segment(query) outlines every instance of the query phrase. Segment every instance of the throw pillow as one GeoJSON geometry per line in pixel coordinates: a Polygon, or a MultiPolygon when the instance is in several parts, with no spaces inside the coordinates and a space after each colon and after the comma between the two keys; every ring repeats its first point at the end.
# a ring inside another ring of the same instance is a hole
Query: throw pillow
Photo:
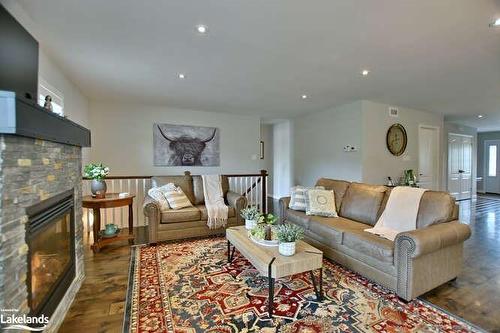
{"type": "Polygon", "coordinates": [[[180,187],[176,186],[173,188],[171,188],[165,192],[164,193],[165,197],[167,200],[171,208],[175,210],[175,209],[179,209],[187,207],[192,207],[192,203],[191,203],[186,195],[180,187]]]}
{"type": "Polygon", "coordinates": [[[311,189],[307,191],[306,198],[306,215],[315,215],[329,217],[338,217],[335,204],[335,197],[334,192],[331,190],[311,189]]]}
{"type": "Polygon", "coordinates": [[[162,212],[170,209],[169,203],[168,202],[163,193],[158,187],[155,187],[148,190],[148,195],[155,200],[158,204],[162,212]]]}
{"type": "MultiPolygon", "coordinates": [[[[314,189],[298,185],[300,186],[291,187],[291,199],[289,204],[289,208],[294,210],[301,211],[306,211],[306,194],[309,189],[314,189]]],[[[315,189],[324,189],[324,187],[322,186],[316,186],[315,189]]]]}

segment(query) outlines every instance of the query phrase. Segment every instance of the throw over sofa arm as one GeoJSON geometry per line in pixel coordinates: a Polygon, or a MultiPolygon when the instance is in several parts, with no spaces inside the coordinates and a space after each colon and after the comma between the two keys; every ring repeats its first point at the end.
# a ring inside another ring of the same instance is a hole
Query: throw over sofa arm
{"type": "Polygon", "coordinates": [[[469,226],[461,223],[457,221],[448,222],[429,226],[424,228],[398,234],[395,240],[395,263],[397,271],[397,294],[405,300],[410,300],[426,292],[436,286],[446,282],[456,277],[461,272],[463,257],[463,242],[469,238],[471,234],[469,226]]]}
{"type": "Polygon", "coordinates": [[[239,224],[242,220],[242,218],[240,215],[240,211],[245,208],[246,208],[247,204],[247,198],[237,193],[232,191],[228,191],[226,196],[227,202],[230,207],[234,208],[236,217],[239,224]]]}
{"type": "Polygon", "coordinates": [[[286,212],[289,206],[289,205],[291,198],[292,197],[283,197],[279,199],[279,218],[280,224],[283,224],[286,218],[286,212]]]}
{"type": "Polygon", "coordinates": [[[161,216],[160,208],[156,201],[153,198],[146,194],[143,203],[143,214],[147,217],[148,221],[149,241],[150,244],[157,242],[157,234],[158,226],[160,222],[161,216]]]}

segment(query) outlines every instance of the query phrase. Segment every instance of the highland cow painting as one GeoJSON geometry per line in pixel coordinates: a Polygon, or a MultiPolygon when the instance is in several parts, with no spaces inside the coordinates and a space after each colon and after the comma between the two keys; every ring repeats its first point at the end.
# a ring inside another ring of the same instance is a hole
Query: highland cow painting
{"type": "Polygon", "coordinates": [[[212,127],[189,126],[168,124],[161,124],[155,123],[153,127],[154,163],[155,166],[207,166],[209,167],[220,166],[220,146],[219,142],[220,138],[219,129],[212,127]]]}

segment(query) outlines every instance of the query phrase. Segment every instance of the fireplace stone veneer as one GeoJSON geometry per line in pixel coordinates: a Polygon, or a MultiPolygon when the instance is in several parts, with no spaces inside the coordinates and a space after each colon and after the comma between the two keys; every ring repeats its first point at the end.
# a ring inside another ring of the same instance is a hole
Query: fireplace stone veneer
{"type": "Polygon", "coordinates": [[[25,238],[28,219],[27,208],[69,190],[73,190],[74,204],[75,238],[74,242],[75,260],[75,277],[50,319],[46,332],[56,332],[71,304],[80,286],[84,276],[83,261],[83,235],[81,191],[81,147],[13,135],[0,135],[0,235],[1,239],[0,254],[0,309],[16,309],[21,314],[29,314],[27,278],[28,270],[28,246],[25,238]]]}

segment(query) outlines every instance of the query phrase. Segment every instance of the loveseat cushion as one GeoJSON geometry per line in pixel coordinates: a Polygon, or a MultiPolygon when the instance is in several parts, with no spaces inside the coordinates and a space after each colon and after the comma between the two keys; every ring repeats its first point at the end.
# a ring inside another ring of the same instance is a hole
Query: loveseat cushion
{"type": "Polygon", "coordinates": [[[343,239],[343,245],[351,249],[362,253],[373,258],[383,262],[390,263],[394,263],[394,242],[361,230],[348,230],[344,232],[343,239]]]}
{"type": "Polygon", "coordinates": [[[345,194],[341,205],[340,216],[356,221],[371,225],[375,225],[380,208],[387,188],[384,186],[372,185],[357,183],[351,183],[345,194]]]}
{"type": "MultiPolygon", "coordinates": [[[[198,205],[195,207],[199,209],[201,214],[201,218],[200,219],[205,221],[208,220],[208,215],[207,210],[205,205],[198,205]]],[[[228,218],[234,217],[235,215],[235,209],[232,207],[228,207],[228,218]]]]}
{"type": "Polygon", "coordinates": [[[301,211],[291,210],[293,209],[287,209],[286,214],[286,218],[287,222],[290,222],[299,226],[303,227],[304,229],[308,229],[311,216],[307,216],[305,212],[301,211]]]}
{"type": "Polygon", "coordinates": [[[343,234],[346,230],[362,230],[367,228],[366,224],[353,221],[342,217],[334,218],[316,216],[312,216],[309,223],[309,229],[307,235],[312,238],[327,245],[342,244],[343,234]]]}
{"type": "Polygon", "coordinates": [[[445,192],[435,191],[426,191],[422,196],[417,217],[417,229],[424,228],[431,225],[446,222],[452,221],[454,218],[455,199],[449,194],[445,192]]]}
{"type": "Polygon", "coordinates": [[[322,186],[326,189],[329,190],[333,190],[335,195],[335,199],[337,212],[341,211],[340,210],[343,198],[348,188],[351,183],[347,181],[341,180],[337,180],[326,178],[321,178],[317,181],[316,186],[322,186]]]}
{"type": "Polygon", "coordinates": [[[164,224],[171,223],[183,222],[192,221],[200,221],[201,213],[199,209],[195,207],[187,207],[182,209],[174,210],[172,209],[161,213],[161,219],[160,223],[164,224]]]}

